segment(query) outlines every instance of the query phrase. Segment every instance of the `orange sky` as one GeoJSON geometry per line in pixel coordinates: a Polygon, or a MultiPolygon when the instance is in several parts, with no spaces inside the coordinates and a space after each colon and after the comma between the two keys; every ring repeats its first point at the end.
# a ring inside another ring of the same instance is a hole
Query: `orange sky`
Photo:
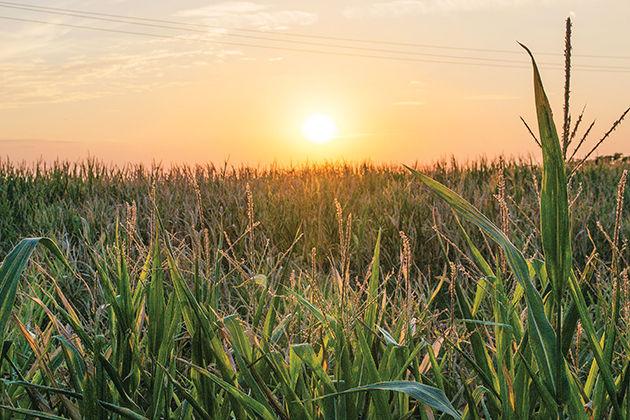
{"type": "MultiPolygon", "coordinates": [[[[452,154],[461,159],[489,156],[536,154],[536,148],[518,119],[521,114],[533,123],[531,71],[514,41],[526,42],[536,53],[561,53],[563,44],[563,18],[572,13],[575,22],[575,71],[573,80],[575,113],[587,103],[587,119],[597,118],[595,138],[630,104],[630,3],[627,0],[587,1],[586,0],[177,1],[33,1],[21,4],[22,8],[0,1],[0,154],[13,160],[77,159],[92,155],[108,162],[221,162],[267,164],[326,160],[370,160],[377,162],[425,162],[452,154]],[[328,114],[338,123],[339,137],[324,145],[315,145],[302,138],[301,124],[312,113],[328,114]],[[185,23],[188,30],[167,28],[155,21],[142,21],[149,26],[123,24],[120,17],[90,20],[77,15],[78,10],[185,23]],[[362,43],[320,37],[368,39],[440,46],[441,48],[362,43]],[[24,4],[58,8],[54,13],[23,9],[24,4]],[[62,25],[98,27],[107,31],[90,30],[62,25]],[[489,63],[491,66],[453,64],[462,62],[489,63]],[[396,60],[382,56],[404,57],[412,61],[396,60]]],[[[561,115],[561,55],[539,55],[544,80],[557,117],[561,115]]],[[[630,154],[630,125],[623,126],[601,152],[630,154]]]]}

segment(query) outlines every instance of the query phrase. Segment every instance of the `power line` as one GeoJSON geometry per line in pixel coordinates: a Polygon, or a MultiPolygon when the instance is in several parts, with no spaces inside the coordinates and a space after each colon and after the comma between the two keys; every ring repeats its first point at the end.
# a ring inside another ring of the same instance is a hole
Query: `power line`
{"type": "MultiPolygon", "coordinates": [[[[281,32],[248,28],[238,28],[215,25],[168,20],[116,14],[97,12],[82,10],[43,6],[12,2],[0,1],[1,4],[23,7],[29,7],[44,10],[66,12],[80,13],[87,15],[100,16],[133,20],[145,22],[153,22],[167,24],[180,25],[188,27],[211,29],[229,30],[241,32],[257,33],[278,36],[283,36],[318,39],[374,44],[403,46],[408,47],[431,48],[459,50],[466,50],[480,52],[492,52],[514,54],[518,54],[518,51],[508,50],[457,47],[415,43],[362,39],[300,33],[290,32],[281,32]]],[[[558,55],[553,52],[552,55],[558,55]]]]}
{"type": "Polygon", "coordinates": [[[455,61],[433,60],[417,59],[405,57],[395,57],[328,51],[275,46],[253,44],[218,40],[214,40],[195,38],[186,38],[161,34],[132,31],[116,29],[63,23],[7,16],[0,16],[1,19],[29,23],[33,23],[87,30],[122,34],[172,40],[199,42],[209,44],[226,45],[253,48],[269,49],[292,52],[324,54],[329,55],[345,56],[361,58],[389,59],[399,61],[451,64],[474,65],[496,67],[521,68],[527,68],[526,66],[506,65],[490,63],[459,62],[455,61]]]}
{"type": "MultiPolygon", "coordinates": [[[[360,58],[366,58],[398,61],[463,65],[508,68],[517,68],[526,69],[530,66],[526,66],[481,62],[437,60],[403,57],[364,54],[334,51],[328,51],[278,46],[264,45],[239,42],[193,38],[184,38],[177,36],[117,29],[64,23],[8,16],[0,16],[0,19],[28,23],[32,23],[86,30],[130,35],[172,40],[189,41],[220,45],[226,45],[250,48],[266,49],[290,52],[310,53],[360,58]]],[[[619,70],[587,68],[579,70],[586,71],[593,71],[611,73],[625,73],[630,72],[630,70],[619,70]]],[[[550,64],[555,69],[559,69],[558,65],[550,64]]]]}
{"type": "MultiPolygon", "coordinates": [[[[257,36],[225,33],[220,35],[231,37],[235,37],[263,41],[279,42],[320,47],[333,48],[371,52],[393,54],[398,54],[416,56],[425,56],[429,57],[485,61],[492,62],[525,64],[526,60],[516,60],[492,58],[463,56],[457,56],[442,54],[427,53],[386,49],[330,44],[326,43],[274,38],[257,36]]],[[[17,6],[7,6],[0,2],[0,7],[58,15],[110,22],[127,24],[155,28],[208,34],[208,30],[194,29],[169,25],[140,22],[89,15],[81,13],[53,11],[45,11],[38,8],[17,6]]]]}
{"type": "MultiPolygon", "coordinates": [[[[425,53],[410,51],[405,51],[386,49],[329,44],[320,42],[316,42],[278,39],[266,37],[225,33],[220,35],[231,37],[237,37],[262,41],[281,42],[302,45],[330,48],[335,48],[356,51],[363,51],[372,53],[398,54],[424,57],[441,58],[464,60],[483,61],[504,64],[509,63],[524,64],[528,61],[481,57],[461,56],[445,54],[425,53]]],[[[177,26],[152,23],[128,21],[128,18],[114,18],[98,16],[92,16],[97,13],[86,14],[82,12],[73,12],[40,10],[48,8],[29,6],[24,7],[22,6],[4,5],[8,2],[0,1],[0,7],[58,15],[118,23],[136,25],[147,27],[200,33],[207,34],[207,30],[194,29],[177,26]]],[[[630,70],[630,68],[621,66],[593,65],[584,64],[575,67],[579,68],[604,69],[619,70],[630,70]]],[[[546,65],[558,65],[560,64],[540,63],[546,65]]]]}
{"type": "MultiPolygon", "coordinates": [[[[408,47],[451,50],[508,54],[521,54],[521,52],[514,50],[478,48],[452,46],[406,42],[389,41],[369,39],[353,38],[290,32],[281,32],[247,28],[228,28],[224,26],[184,22],[173,20],[151,18],[89,11],[74,9],[54,7],[4,1],[0,1],[2,5],[29,10],[28,8],[42,11],[70,13],[127,20],[125,23],[135,24],[129,21],[148,22],[181,26],[192,28],[216,29],[263,34],[279,37],[292,37],[349,42],[408,47]]],[[[604,59],[630,59],[630,56],[603,55],[589,54],[573,54],[577,57],[604,59]]],[[[537,55],[562,56],[562,53],[538,52],[537,55]]],[[[293,41],[279,39],[280,42],[291,42],[293,41]]],[[[359,47],[345,46],[342,48],[361,48],[359,47]]],[[[244,35],[230,34],[228,35],[244,37],[244,35]]],[[[396,51],[396,53],[408,54],[406,52],[396,51]]],[[[392,51],[380,51],[384,52],[394,52],[392,51]]],[[[173,29],[184,30],[178,28],[173,29]]]]}

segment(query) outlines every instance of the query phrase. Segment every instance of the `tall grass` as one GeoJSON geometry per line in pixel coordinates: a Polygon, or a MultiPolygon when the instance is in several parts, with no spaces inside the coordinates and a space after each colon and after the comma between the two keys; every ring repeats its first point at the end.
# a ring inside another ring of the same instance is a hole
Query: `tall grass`
{"type": "Polygon", "coordinates": [[[26,169],[6,164],[1,168],[6,220],[0,231],[8,237],[24,228],[62,233],[60,243],[44,238],[23,239],[7,254],[0,268],[0,405],[2,418],[174,418],[358,419],[369,418],[629,418],[630,352],[628,337],[628,219],[623,213],[627,172],[623,163],[603,165],[565,160],[572,136],[565,120],[562,142],[557,133],[538,70],[532,56],[542,167],[505,162],[409,169],[413,176],[394,168],[336,166],[320,169],[225,172],[219,169],[115,170],[89,162],[81,166],[26,169]],[[616,200],[601,201],[594,214],[595,199],[609,192],[616,200]],[[488,186],[490,178],[497,184],[496,200],[488,186]],[[48,250],[33,257],[38,245],[48,250]],[[6,218],[24,223],[15,228],[6,218]],[[434,204],[426,189],[440,200],[434,204]],[[113,210],[124,199],[125,209],[113,210]]]}
{"type": "MultiPolygon", "coordinates": [[[[435,226],[461,248],[465,245],[450,211],[424,189],[415,188],[403,167],[393,166],[339,164],[316,167],[252,169],[247,168],[187,167],[160,170],[141,167],[116,168],[90,161],[76,163],[61,162],[51,165],[23,166],[7,162],[0,164],[0,252],[6,254],[23,236],[47,236],[55,238],[63,250],[74,259],[89,264],[89,248],[114,243],[113,227],[117,219],[127,219],[127,204],[135,209],[134,223],[140,240],[147,244],[152,231],[153,198],[160,213],[164,215],[164,228],[191,247],[197,246],[206,228],[211,246],[216,247],[226,234],[233,240],[241,235],[248,225],[246,188],[249,184],[255,208],[257,241],[263,246],[268,241],[273,253],[283,253],[293,242],[298,231],[302,236],[293,249],[292,259],[300,266],[309,260],[313,247],[317,247],[324,270],[331,251],[338,255],[339,240],[335,201],[339,202],[346,214],[352,213],[351,264],[354,272],[362,271],[371,261],[371,246],[378,231],[382,230],[382,260],[391,267],[399,260],[400,230],[410,238],[413,272],[440,273],[445,259],[437,246],[435,226]]],[[[415,168],[458,191],[492,220],[500,220],[501,204],[494,198],[502,181],[505,185],[510,230],[514,243],[530,256],[540,251],[538,228],[538,192],[542,172],[534,160],[497,161],[441,162],[415,168]]],[[[630,168],[630,160],[591,161],[572,177],[571,186],[574,250],[578,262],[584,262],[592,248],[591,239],[601,252],[610,253],[606,238],[596,225],[610,226],[614,225],[614,194],[623,170],[630,168]]],[[[479,233],[472,230],[471,235],[484,252],[490,252],[479,233]]],[[[620,228],[625,237],[630,236],[630,223],[624,223],[620,228]]]]}

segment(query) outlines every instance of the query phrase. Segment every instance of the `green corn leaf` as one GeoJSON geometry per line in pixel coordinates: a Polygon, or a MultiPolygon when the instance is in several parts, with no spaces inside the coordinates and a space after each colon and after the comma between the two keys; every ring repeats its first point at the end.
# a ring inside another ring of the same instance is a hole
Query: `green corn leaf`
{"type": "Polygon", "coordinates": [[[210,349],[215,359],[215,361],[224,379],[233,383],[233,367],[221,341],[215,333],[217,327],[216,322],[216,318],[212,312],[205,309],[200,304],[184,281],[178,266],[171,250],[167,248],[167,259],[174,287],[175,296],[178,301],[183,320],[191,336],[197,334],[203,337],[203,341],[210,349]]]}
{"type": "Polygon", "coordinates": [[[233,356],[239,369],[242,380],[239,382],[247,384],[253,397],[264,405],[268,410],[272,411],[273,409],[266,400],[270,399],[276,408],[281,409],[280,405],[266,385],[260,378],[258,367],[254,362],[254,355],[252,346],[245,334],[245,332],[237,316],[231,315],[224,319],[224,323],[229,333],[233,352],[233,356]]]}
{"type": "Polygon", "coordinates": [[[456,216],[456,221],[460,230],[473,257],[475,262],[478,266],[482,273],[487,277],[495,277],[495,274],[492,269],[490,265],[484,257],[478,248],[471,239],[467,232],[461,223],[460,219],[456,216]]]}
{"type": "MultiPolygon", "coordinates": [[[[581,394],[576,380],[570,370],[567,363],[565,361],[565,370],[568,382],[568,394],[567,399],[572,419],[586,420],[590,419],[584,407],[584,403],[581,398],[581,394]]],[[[595,416],[596,419],[600,417],[595,416]]]]}
{"type": "Polygon", "coordinates": [[[542,401],[546,406],[549,411],[555,413],[557,410],[557,404],[553,396],[544,383],[540,379],[536,373],[535,373],[525,357],[521,352],[518,352],[522,365],[525,369],[531,380],[534,387],[538,393],[542,397],[542,401]]]}
{"type": "Polygon", "coordinates": [[[330,397],[341,394],[353,393],[367,391],[390,391],[401,392],[422,403],[439,411],[447,414],[456,419],[461,419],[460,413],[455,409],[442,390],[431,386],[411,381],[389,381],[374,383],[357,387],[342,392],[327,395],[321,398],[330,397]]]}
{"type": "Polygon", "coordinates": [[[31,417],[46,420],[67,420],[67,418],[50,414],[45,413],[40,411],[20,408],[16,407],[12,407],[4,405],[0,405],[0,408],[14,413],[21,414],[27,417],[31,417]]]}
{"type": "Polygon", "coordinates": [[[535,349],[534,354],[546,383],[555,391],[555,365],[558,351],[555,333],[551,324],[545,313],[544,306],[540,295],[533,283],[527,262],[520,251],[516,248],[501,229],[500,229],[471,204],[462,197],[442,184],[412,168],[406,167],[427,186],[450,205],[452,209],[465,219],[478,227],[503,249],[507,260],[519,283],[523,286],[528,312],[528,325],[531,337],[531,344],[535,349]]]}
{"type": "Polygon", "coordinates": [[[379,231],[374,249],[370,278],[368,283],[367,292],[367,299],[368,305],[365,314],[365,324],[371,329],[373,329],[377,321],[379,299],[378,299],[380,259],[380,251],[381,231],[379,231]]]}
{"type": "Polygon", "coordinates": [[[149,417],[153,418],[157,418],[163,407],[164,402],[169,397],[164,382],[164,375],[169,372],[162,367],[168,364],[175,342],[175,336],[180,319],[177,307],[177,300],[173,298],[168,302],[164,316],[164,330],[162,334],[162,340],[159,344],[159,349],[157,357],[157,366],[161,367],[160,369],[154,368],[154,377],[152,378],[153,388],[151,404],[152,406],[149,411],[149,417]]]}
{"type": "Polygon", "coordinates": [[[419,341],[415,346],[409,354],[403,364],[399,365],[399,369],[393,377],[394,378],[402,378],[405,373],[411,364],[417,359],[418,355],[423,348],[428,345],[423,341],[419,341]]]}
{"type": "Polygon", "coordinates": [[[289,418],[311,419],[312,417],[306,409],[303,403],[295,391],[295,385],[291,382],[290,373],[290,368],[287,364],[282,354],[278,352],[272,352],[266,355],[266,358],[269,362],[270,366],[277,376],[280,381],[281,386],[284,391],[284,395],[287,401],[289,418]]]}
{"type": "Polygon", "coordinates": [[[616,397],[616,392],[615,383],[611,368],[611,364],[607,361],[600,343],[594,326],[592,321],[582,292],[576,277],[572,274],[569,278],[569,288],[573,301],[576,305],[585,334],[594,356],[601,374],[606,389],[611,401],[613,408],[613,412],[616,418],[622,419],[621,410],[616,397]]]}
{"type": "MultiPolygon", "coordinates": [[[[603,350],[603,364],[609,366],[613,366],[613,358],[616,345],[617,331],[621,310],[620,305],[623,286],[618,275],[613,289],[617,292],[614,291],[611,312],[611,316],[607,323],[603,350]]],[[[600,382],[596,386],[593,400],[595,409],[594,414],[595,418],[599,417],[604,413],[606,409],[604,385],[600,382]]]]}
{"type": "Polygon", "coordinates": [[[397,348],[404,347],[398,343],[387,330],[386,330],[378,325],[378,331],[382,334],[385,341],[387,345],[397,347],[399,347],[397,348]]]}
{"type": "Polygon", "coordinates": [[[456,215],[456,220],[459,228],[464,238],[476,264],[485,277],[480,278],[477,284],[477,289],[470,313],[474,316],[477,312],[487,293],[490,279],[494,279],[495,275],[490,265],[473,242],[458,218],[456,215]]]}
{"type": "MultiPolygon", "coordinates": [[[[562,331],[563,339],[562,352],[566,357],[571,347],[579,319],[579,312],[575,302],[571,301],[569,308],[566,312],[563,321],[563,333],[562,331]]],[[[587,261],[585,266],[582,271],[578,280],[577,278],[577,284],[588,284],[592,277],[596,252],[596,250],[593,250],[587,261]]]]}
{"type": "Polygon", "coordinates": [[[464,393],[466,400],[467,404],[467,408],[464,412],[464,418],[470,418],[473,420],[481,420],[480,416],[477,409],[477,403],[470,389],[469,383],[464,382],[463,387],[464,385],[464,393]]]}
{"type": "Polygon", "coordinates": [[[188,402],[191,406],[194,411],[199,415],[199,417],[205,420],[211,420],[212,418],[207,412],[199,403],[195,397],[181,384],[177,381],[167,369],[162,365],[158,364],[159,367],[169,379],[169,380],[174,386],[181,394],[183,399],[188,402]]]}
{"type": "Polygon", "coordinates": [[[60,342],[63,353],[71,384],[78,393],[82,393],[82,386],[81,381],[85,374],[86,367],[85,360],[73,344],[64,338],[59,336],[55,338],[60,342]]]}
{"type": "Polygon", "coordinates": [[[303,363],[313,371],[322,383],[326,392],[336,392],[336,389],[332,380],[328,374],[323,369],[311,345],[307,343],[293,345],[291,348],[296,355],[301,359],[303,363]]]}
{"type": "Polygon", "coordinates": [[[481,320],[473,319],[462,319],[462,321],[475,324],[489,326],[493,326],[497,327],[504,328],[511,331],[513,329],[512,325],[505,323],[490,321],[481,320]]]}
{"type": "MultiPolygon", "coordinates": [[[[357,328],[356,333],[358,340],[358,344],[362,358],[364,373],[366,380],[373,383],[380,382],[383,378],[380,377],[376,361],[375,361],[365,335],[361,328],[357,328]]],[[[387,399],[385,397],[382,393],[376,393],[373,397],[373,403],[376,411],[380,418],[387,418],[391,415],[387,399]]]]}
{"type": "Polygon", "coordinates": [[[543,157],[543,167],[540,211],[542,243],[545,257],[545,264],[552,284],[557,295],[562,294],[571,268],[572,260],[569,211],[567,189],[567,180],[563,155],[553,118],[551,108],[545,92],[537,65],[531,51],[524,45],[520,44],[527,52],[531,59],[534,72],[534,87],[536,107],[543,157]]]}
{"type": "Polygon", "coordinates": [[[150,280],[148,284],[147,291],[146,308],[148,319],[148,331],[149,351],[153,357],[157,357],[164,328],[164,311],[166,306],[164,293],[163,280],[162,263],[157,234],[156,239],[151,247],[152,261],[150,280]]]}
{"type": "Polygon", "coordinates": [[[41,244],[46,248],[60,261],[68,268],[72,270],[55,242],[48,238],[40,237],[36,238],[29,238],[21,240],[9,253],[4,259],[0,268],[0,343],[4,343],[4,335],[9,317],[13,308],[21,274],[25,269],[31,256],[37,245],[41,244]]]}
{"type": "Polygon", "coordinates": [[[330,325],[333,330],[336,328],[336,322],[335,318],[328,314],[325,314],[318,308],[301,294],[297,292],[286,286],[285,285],[285,290],[288,294],[293,296],[297,299],[298,303],[306,309],[320,322],[325,325],[330,325]]]}
{"type": "Polygon", "coordinates": [[[275,420],[274,416],[265,406],[248,395],[233,385],[223,380],[207,370],[195,365],[191,365],[192,368],[199,372],[204,376],[208,378],[217,385],[229,393],[235,403],[239,404],[240,408],[243,408],[254,416],[258,416],[263,419],[268,420],[275,420]]]}
{"type": "Polygon", "coordinates": [[[104,370],[110,378],[121,398],[124,402],[140,411],[140,409],[130,396],[128,394],[125,389],[124,382],[116,370],[112,365],[103,355],[99,353],[96,356],[104,370]]]}
{"type": "Polygon", "coordinates": [[[148,418],[131,410],[131,409],[123,407],[110,403],[103,401],[99,401],[100,405],[109,411],[118,415],[124,418],[132,420],[149,420],[148,418]]]}
{"type": "Polygon", "coordinates": [[[556,354],[554,375],[556,384],[561,381],[561,385],[556,387],[556,393],[559,401],[564,401],[563,391],[565,387],[566,376],[563,366],[563,356],[561,351],[562,341],[562,300],[565,287],[572,265],[572,257],[568,195],[564,156],[556,130],[550,105],[545,92],[536,62],[530,50],[525,46],[520,44],[527,52],[531,59],[534,72],[534,90],[537,115],[543,158],[543,167],[540,206],[540,219],[543,251],[545,258],[545,267],[551,283],[554,293],[556,316],[556,354]]]}
{"type": "MultiPolygon", "coordinates": [[[[2,382],[39,390],[61,395],[63,395],[81,400],[83,399],[83,395],[74,391],[36,384],[23,381],[9,381],[3,380],[2,382]]],[[[118,406],[104,401],[98,401],[99,404],[108,410],[121,416],[124,418],[135,420],[147,420],[147,418],[127,408],[118,406]]],[[[14,412],[44,419],[63,419],[65,418],[33,410],[27,410],[13,407],[1,406],[1,407],[14,412]]]]}
{"type": "MultiPolygon", "coordinates": [[[[493,367],[491,358],[488,354],[486,345],[477,328],[468,322],[465,323],[467,330],[471,335],[470,339],[473,355],[477,364],[484,372],[484,378],[491,378],[492,382],[485,384],[489,387],[498,392],[498,377],[496,372],[493,367]]],[[[456,298],[464,320],[472,319],[472,316],[469,304],[466,298],[460,282],[456,282],[455,285],[456,298]]],[[[495,405],[494,401],[490,402],[495,405]]]]}
{"type": "Polygon", "coordinates": [[[432,346],[427,346],[427,353],[435,379],[436,383],[440,389],[444,390],[445,388],[444,383],[445,385],[446,380],[441,367],[437,360],[435,353],[432,346]]]}
{"type": "Polygon", "coordinates": [[[38,390],[57,394],[67,396],[73,398],[81,399],[84,397],[79,393],[75,392],[71,390],[52,387],[33,383],[21,380],[12,380],[0,379],[0,382],[7,385],[14,385],[38,390]]]}

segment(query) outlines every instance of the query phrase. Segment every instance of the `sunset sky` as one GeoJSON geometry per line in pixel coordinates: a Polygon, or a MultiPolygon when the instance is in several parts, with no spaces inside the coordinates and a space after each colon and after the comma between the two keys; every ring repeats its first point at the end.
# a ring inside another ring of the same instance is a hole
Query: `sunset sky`
{"type": "MultiPolygon", "coordinates": [[[[630,0],[494,0],[216,1],[180,0],[44,1],[30,0],[25,3],[0,2],[0,156],[16,160],[99,158],[107,162],[221,163],[282,164],[334,160],[388,162],[425,162],[452,155],[460,159],[499,155],[536,155],[536,147],[519,120],[521,114],[534,125],[532,77],[526,56],[516,44],[517,39],[531,47],[541,65],[542,75],[557,117],[561,115],[563,27],[565,16],[574,15],[574,114],[587,104],[586,119],[597,119],[594,134],[598,138],[630,103],[630,0]],[[335,138],[328,142],[309,141],[303,132],[305,121],[313,114],[327,116],[336,123],[335,138]],[[126,24],[121,16],[141,17],[143,25],[126,24]],[[98,20],[82,17],[84,12],[96,12],[98,20]],[[27,5],[55,8],[42,13],[27,5]]],[[[600,151],[630,153],[630,121],[600,151]]]]}

